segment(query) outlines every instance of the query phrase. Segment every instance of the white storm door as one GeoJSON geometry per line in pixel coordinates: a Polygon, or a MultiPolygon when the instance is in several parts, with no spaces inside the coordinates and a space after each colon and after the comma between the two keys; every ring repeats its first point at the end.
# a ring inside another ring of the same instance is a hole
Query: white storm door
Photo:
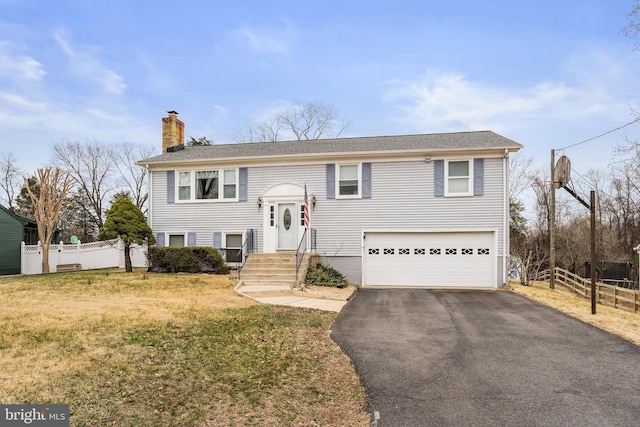
{"type": "Polygon", "coordinates": [[[282,203],[278,205],[278,220],[277,224],[278,232],[278,249],[297,249],[297,226],[296,203],[282,203]]]}

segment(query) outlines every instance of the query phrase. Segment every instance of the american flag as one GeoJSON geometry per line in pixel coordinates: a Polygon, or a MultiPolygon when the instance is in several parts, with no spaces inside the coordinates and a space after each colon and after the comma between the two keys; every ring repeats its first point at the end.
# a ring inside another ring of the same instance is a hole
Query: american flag
{"type": "Polygon", "coordinates": [[[310,224],[310,217],[308,199],[306,183],[305,182],[304,193],[304,213],[303,211],[304,217],[304,225],[305,229],[308,229],[310,224]]]}

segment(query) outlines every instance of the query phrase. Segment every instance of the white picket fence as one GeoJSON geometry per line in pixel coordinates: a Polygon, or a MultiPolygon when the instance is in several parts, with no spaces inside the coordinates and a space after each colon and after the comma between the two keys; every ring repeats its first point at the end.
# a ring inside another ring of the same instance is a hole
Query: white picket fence
{"type": "MultiPolygon", "coordinates": [[[[124,245],[120,239],[85,243],[65,244],[61,242],[56,245],[49,245],[49,272],[55,272],[64,265],[66,270],[73,265],[79,265],[79,269],[86,270],[118,267],[124,269],[124,245]]],[[[40,242],[36,245],[26,245],[22,241],[21,250],[21,274],[42,274],[42,249],[40,242]]],[[[146,254],[147,250],[146,246],[132,245],[131,250],[131,259],[133,267],[148,267],[148,262],[146,254]]]]}

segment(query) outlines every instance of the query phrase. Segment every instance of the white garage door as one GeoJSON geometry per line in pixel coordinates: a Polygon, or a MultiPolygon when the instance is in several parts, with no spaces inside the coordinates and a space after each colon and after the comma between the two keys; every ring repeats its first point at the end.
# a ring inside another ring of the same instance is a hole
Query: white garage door
{"type": "Polygon", "coordinates": [[[494,246],[494,233],[490,232],[417,233],[388,233],[377,232],[365,234],[364,247],[364,286],[417,286],[440,287],[495,287],[495,274],[496,258],[494,246]]]}

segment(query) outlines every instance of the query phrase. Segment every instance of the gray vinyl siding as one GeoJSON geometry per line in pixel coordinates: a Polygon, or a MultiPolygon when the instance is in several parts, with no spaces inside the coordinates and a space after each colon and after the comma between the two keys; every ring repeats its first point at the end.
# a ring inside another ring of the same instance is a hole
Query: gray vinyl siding
{"type": "Polygon", "coordinates": [[[434,192],[434,162],[412,161],[381,161],[377,159],[362,159],[371,163],[371,198],[347,199],[343,198],[327,199],[327,162],[321,162],[297,165],[256,166],[248,167],[247,202],[167,203],[167,170],[152,170],[152,222],[154,232],[171,232],[196,233],[198,245],[213,246],[214,231],[237,232],[252,228],[257,231],[256,249],[262,252],[264,239],[263,218],[265,206],[258,210],[257,199],[268,188],[277,183],[290,182],[307,186],[309,194],[315,195],[317,202],[315,209],[311,209],[311,226],[317,230],[317,251],[321,258],[335,266],[358,285],[361,278],[361,248],[362,230],[425,231],[462,231],[471,230],[498,231],[497,240],[498,277],[502,277],[503,238],[505,217],[503,197],[503,159],[486,157],[484,161],[483,196],[435,197],[434,192]]]}
{"type": "MultiPolygon", "coordinates": [[[[434,163],[416,162],[372,162],[372,199],[343,199],[327,200],[321,195],[316,194],[319,200],[316,210],[312,214],[312,226],[318,230],[318,250],[321,255],[331,256],[340,255],[351,256],[361,254],[361,229],[412,230],[499,230],[498,242],[501,242],[504,217],[502,174],[502,158],[487,158],[484,163],[484,196],[450,197],[434,197],[434,163]]],[[[503,251],[501,245],[497,251],[503,251]]]]}
{"type": "Polygon", "coordinates": [[[362,277],[362,256],[348,256],[330,257],[320,256],[318,260],[321,264],[334,268],[340,272],[347,279],[350,284],[357,285],[361,285],[362,277]]]}
{"type": "MultiPolygon", "coordinates": [[[[252,192],[257,187],[249,182],[248,189],[248,201],[244,202],[225,201],[190,203],[167,203],[167,171],[152,171],[153,177],[150,181],[152,185],[153,205],[151,222],[154,233],[162,232],[167,233],[196,233],[195,238],[198,246],[214,246],[214,231],[235,232],[243,232],[249,228],[259,229],[258,241],[261,241],[262,231],[262,210],[258,211],[256,201],[260,192],[252,192]]],[[[251,171],[248,179],[251,181],[251,171]]]]}

